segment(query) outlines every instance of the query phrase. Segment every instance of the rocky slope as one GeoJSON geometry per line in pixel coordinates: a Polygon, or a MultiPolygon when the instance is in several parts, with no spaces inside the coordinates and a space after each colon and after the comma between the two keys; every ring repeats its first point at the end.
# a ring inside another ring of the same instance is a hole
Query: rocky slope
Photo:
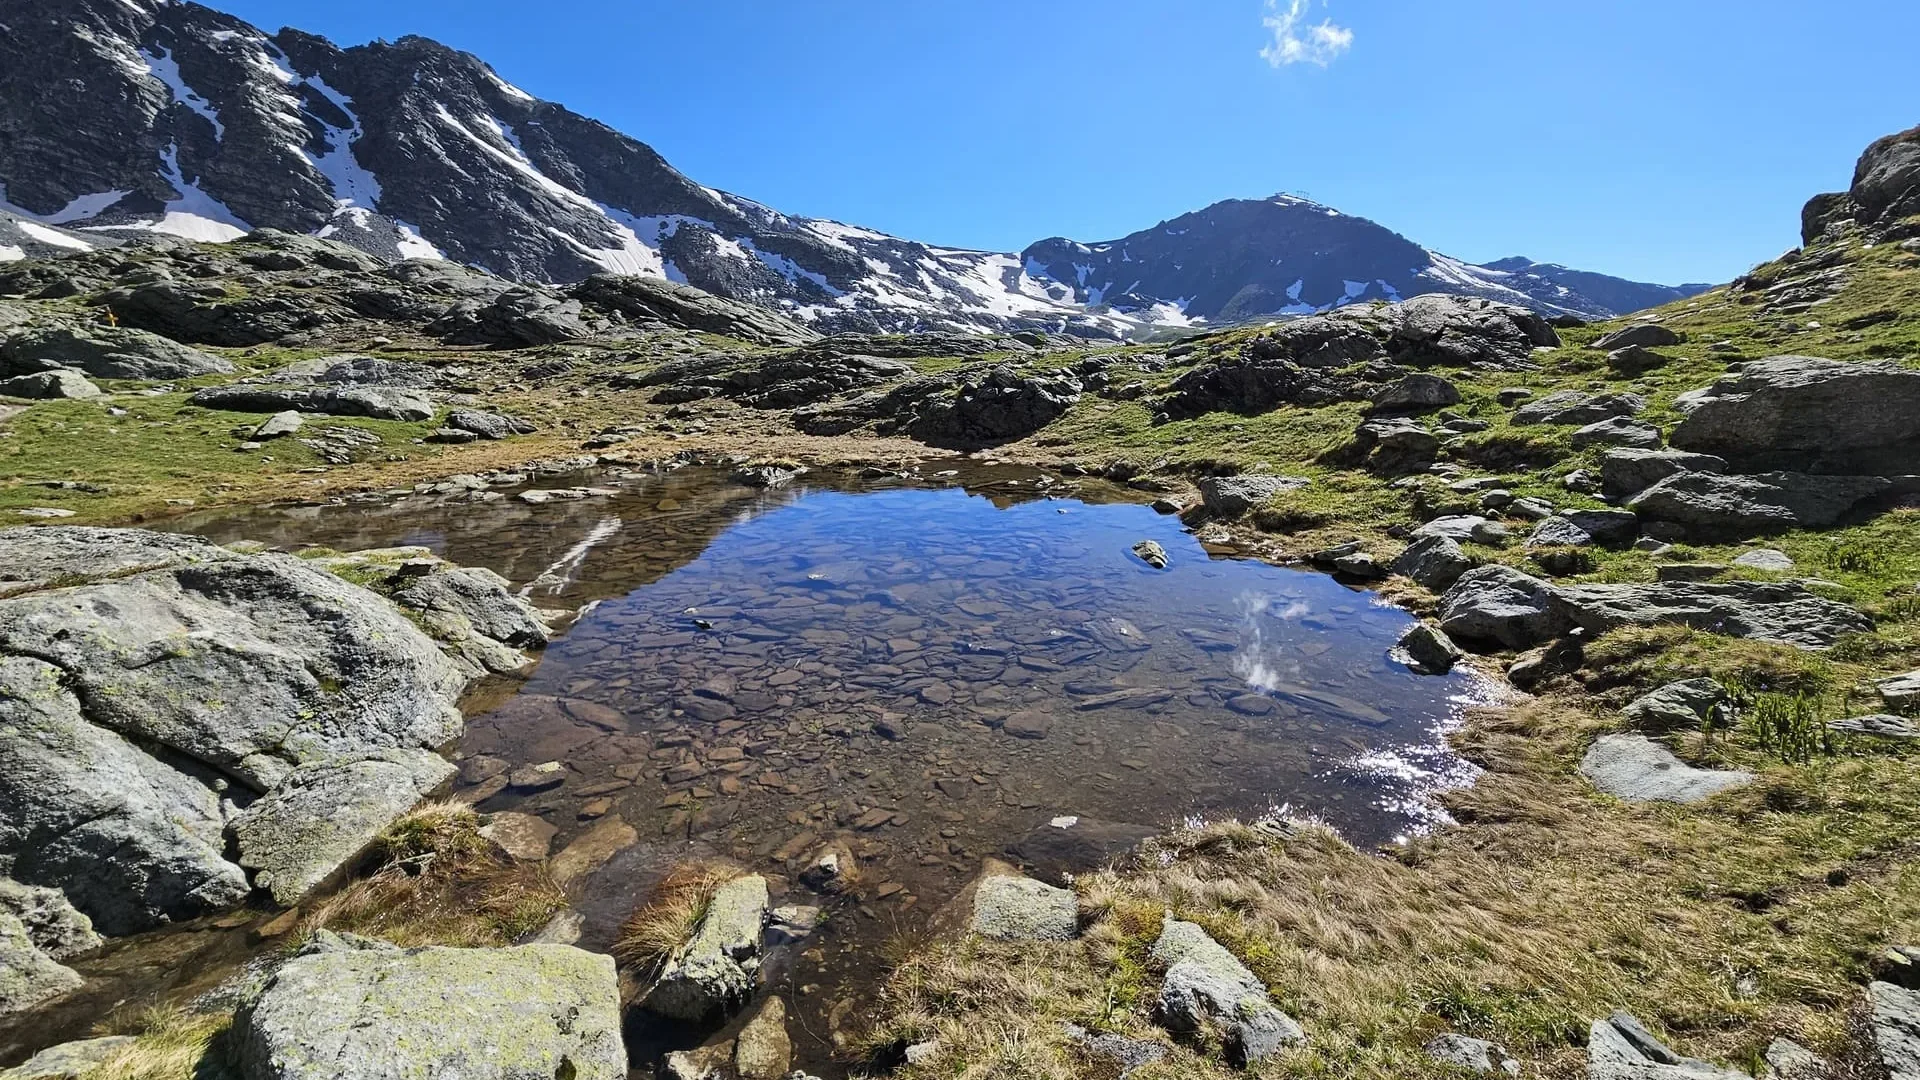
{"type": "Polygon", "coordinates": [[[794,217],[689,180],[643,143],[507,84],[479,59],[416,36],[344,49],[295,29],[269,34],[208,7],[162,0],[23,0],[10,6],[0,38],[0,261],[106,244],[152,231],[205,240],[231,240],[257,227],[334,238],[385,259],[449,259],[525,283],[570,284],[600,273],[649,275],[788,313],[827,331],[1040,329],[1114,336],[1149,327],[1324,309],[1339,303],[1436,291],[1484,296],[1556,312],[1611,315],[1661,290],[1593,275],[1469,266],[1425,250],[1374,224],[1294,199],[1224,203],[1110,245],[1046,241],[1020,255],[941,248],[829,221],[794,217]]]}

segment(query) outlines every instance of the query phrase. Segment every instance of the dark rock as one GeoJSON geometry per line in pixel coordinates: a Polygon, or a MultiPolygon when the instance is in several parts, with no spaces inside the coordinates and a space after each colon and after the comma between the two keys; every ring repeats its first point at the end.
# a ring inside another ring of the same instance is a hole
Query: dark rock
{"type": "Polygon", "coordinates": [[[1659,429],[1650,424],[1624,417],[1614,417],[1581,427],[1572,434],[1571,443],[1577,450],[1597,446],[1610,446],[1652,450],[1661,448],[1662,438],[1659,429]]]}
{"type": "Polygon", "coordinates": [[[1727,464],[1723,459],[1709,455],[1666,450],[1621,448],[1608,451],[1602,459],[1601,486],[1603,493],[1610,498],[1627,498],[1637,494],[1663,479],[1681,472],[1718,473],[1726,471],[1727,464]]]}
{"type": "Polygon", "coordinates": [[[1717,720],[1723,727],[1732,699],[1725,687],[1711,678],[1695,678],[1665,685],[1635,700],[1623,710],[1623,717],[1642,730],[1656,732],[1675,730],[1701,731],[1717,720]]]}
{"type": "Polygon", "coordinates": [[[79,371],[63,368],[0,380],[0,396],[33,400],[69,399],[74,400],[98,398],[103,392],[79,371]]]}
{"type": "Polygon", "coordinates": [[[1706,389],[1683,395],[1675,403],[1688,414],[1670,433],[1674,448],[1717,455],[1742,471],[1787,470],[1823,474],[1893,476],[1920,472],[1920,372],[1885,362],[1842,362],[1809,357],[1783,356],[1747,363],[1706,389]]]}
{"type": "Polygon", "coordinates": [[[1605,335],[1590,344],[1588,348],[1609,353],[1634,347],[1653,348],[1678,345],[1684,343],[1684,337],[1667,327],[1654,323],[1638,323],[1605,335]]]}
{"type": "Polygon", "coordinates": [[[1557,617],[1597,635],[1620,626],[1678,624],[1720,634],[1812,648],[1829,648],[1844,634],[1871,631],[1872,620],[1849,606],[1820,598],[1799,584],[1758,582],[1689,583],[1663,582],[1648,584],[1608,584],[1563,586],[1556,590],[1554,608],[1557,617]]]}
{"type": "Polygon", "coordinates": [[[1238,517],[1250,510],[1264,505],[1279,495],[1309,486],[1313,483],[1307,478],[1272,475],[1243,474],[1234,476],[1202,478],[1198,486],[1207,510],[1216,517],[1229,519],[1238,517]]]}
{"type": "Polygon", "coordinates": [[[1442,631],[1423,623],[1411,627],[1399,640],[1393,652],[1394,658],[1418,674],[1429,675],[1442,675],[1450,671],[1466,654],[1442,631]]]}
{"type": "Polygon", "coordinates": [[[657,278],[604,274],[591,277],[573,288],[570,293],[582,302],[636,319],[711,333],[764,345],[787,346],[804,344],[815,339],[818,334],[765,308],[725,298],[703,290],[657,278]]]}
{"type": "Polygon", "coordinates": [[[1516,650],[1527,649],[1558,637],[1573,625],[1572,619],[1556,601],[1553,586],[1509,567],[1494,564],[1466,572],[1442,598],[1439,611],[1441,629],[1456,640],[1495,645],[1516,650]]]}
{"type": "Polygon", "coordinates": [[[1871,238],[1892,234],[1901,221],[1920,213],[1920,127],[1882,138],[1870,145],[1858,161],[1849,192],[1816,196],[1802,211],[1802,237],[1805,244],[1812,245],[1847,227],[1863,229],[1871,238]]]}
{"type": "Polygon", "coordinates": [[[1458,404],[1462,399],[1459,389],[1453,382],[1441,376],[1424,373],[1413,373],[1372,395],[1372,412],[1379,413],[1423,412],[1458,404]]]}
{"type": "Polygon", "coordinates": [[[1451,588],[1474,564],[1453,539],[1444,535],[1431,535],[1414,540],[1395,561],[1392,568],[1394,572],[1410,578],[1422,586],[1436,593],[1442,593],[1451,588]]]}
{"type": "Polygon", "coordinates": [[[1616,350],[1607,354],[1607,365],[1610,371],[1622,377],[1633,378],[1664,366],[1670,362],[1670,358],[1645,347],[1635,345],[1616,350]]]}
{"type": "Polygon", "coordinates": [[[1540,424],[1562,426],[1583,426],[1618,417],[1636,415],[1647,407],[1645,399],[1637,395],[1621,392],[1588,394],[1577,391],[1562,391],[1524,403],[1513,415],[1513,423],[1525,425],[1540,424]]]}
{"type": "Polygon", "coordinates": [[[438,410],[432,400],[417,391],[354,386],[342,387],[306,387],[237,383],[200,390],[188,399],[189,404],[204,408],[238,412],[275,413],[286,411],[412,422],[430,420],[438,410]]]}
{"type": "Polygon", "coordinates": [[[1084,387],[1072,374],[1026,375],[1007,365],[993,367],[976,381],[965,382],[950,396],[935,397],[906,427],[907,434],[922,442],[951,449],[972,449],[998,444],[1027,436],[1062,416],[1079,400],[1084,387]]]}
{"type": "Polygon", "coordinates": [[[1157,834],[1158,830],[1145,826],[1103,821],[1075,816],[1060,816],[1034,829],[1008,846],[1007,853],[1045,879],[1063,883],[1075,876],[1105,868],[1132,852],[1138,845],[1157,834]]]}
{"type": "Polygon", "coordinates": [[[1889,481],[1873,476],[1812,476],[1796,473],[1770,473],[1748,476],[1707,473],[1679,473],[1661,480],[1632,498],[1626,506],[1641,517],[1683,526],[1690,538],[1704,541],[1737,539],[1798,528],[1823,528],[1835,525],[1889,489],[1889,481]]]}
{"type": "Polygon", "coordinates": [[[90,326],[83,329],[47,328],[18,331],[0,341],[0,372],[11,374],[33,373],[57,367],[77,369],[98,378],[138,380],[168,380],[234,372],[234,366],[225,359],[192,349],[152,333],[125,327],[90,326]]]}
{"type": "Polygon", "coordinates": [[[512,416],[471,410],[454,410],[448,414],[447,426],[456,430],[468,432],[488,440],[503,440],[514,435],[531,434],[538,430],[536,426],[528,422],[512,416]]]}

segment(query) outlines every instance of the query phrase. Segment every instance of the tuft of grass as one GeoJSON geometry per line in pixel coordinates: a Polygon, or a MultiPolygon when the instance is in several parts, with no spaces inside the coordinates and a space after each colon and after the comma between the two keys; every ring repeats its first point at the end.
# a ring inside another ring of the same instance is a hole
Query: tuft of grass
{"type": "Polygon", "coordinates": [[[373,856],[381,863],[371,875],[358,879],[312,909],[300,923],[304,933],[324,928],[357,933],[407,946],[491,947],[510,944],[541,927],[566,904],[565,894],[541,866],[517,863],[480,834],[482,819],[469,805],[450,801],[426,804],[394,823],[374,845],[373,856]]]}
{"type": "Polygon", "coordinates": [[[227,1037],[232,1025],[232,1014],[195,1012],[175,1006],[149,1008],[135,1015],[132,1023],[117,1033],[134,1035],[137,1041],[119,1050],[85,1075],[90,1080],[207,1080],[228,1075],[227,1037]]]}
{"type": "Polygon", "coordinates": [[[675,866],[656,888],[648,901],[627,918],[612,952],[619,961],[650,974],[656,972],[688,943],[721,886],[743,875],[738,867],[716,862],[696,861],[675,866]]]}

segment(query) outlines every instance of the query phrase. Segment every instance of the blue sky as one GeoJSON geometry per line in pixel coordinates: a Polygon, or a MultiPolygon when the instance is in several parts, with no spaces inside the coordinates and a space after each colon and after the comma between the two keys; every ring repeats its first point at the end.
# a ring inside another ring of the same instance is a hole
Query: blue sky
{"type": "Polygon", "coordinates": [[[513,83],[642,138],[693,178],[795,213],[836,218],[935,243],[1011,251],[1050,235],[1109,240],[1220,199],[1292,191],[1379,221],[1430,247],[1477,262],[1515,254],[1654,281],[1725,280],[1797,243],[1798,206],[1815,192],[1846,187],[1856,156],[1873,138],[1920,123],[1910,44],[1920,38],[1920,3],[1892,0],[1256,0],[547,0],[535,5],[505,0],[214,0],[216,5],[269,29],[291,24],[348,44],[418,32],[479,54],[513,83]]]}

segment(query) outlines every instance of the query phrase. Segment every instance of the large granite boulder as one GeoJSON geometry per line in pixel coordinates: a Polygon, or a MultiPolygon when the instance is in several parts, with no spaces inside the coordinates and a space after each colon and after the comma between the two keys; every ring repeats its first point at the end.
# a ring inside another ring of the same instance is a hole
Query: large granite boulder
{"type": "Polygon", "coordinates": [[[1876,140],[1859,158],[1849,191],[1815,196],[1804,208],[1802,218],[1802,238],[1809,246],[1846,227],[1862,228],[1870,237],[1889,237],[1898,232],[1906,232],[1901,223],[1920,214],[1920,126],[1876,140]]]}
{"type": "Polygon", "coordinates": [[[1622,392],[1591,394],[1574,391],[1561,391],[1525,402],[1513,415],[1513,423],[1526,425],[1586,426],[1618,417],[1631,417],[1646,409],[1646,400],[1638,395],[1622,392]]]}
{"type": "Polygon", "coordinates": [[[1872,620],[1852,607],[1818,597],[1799,584],[1779,582],[1695,582],[1669,581],[1643,584],[1603,584],[1562,586],[1555,589],[1555,609],[1566,621],[1596,635],[1620,626],[1678,624],[1729,636],[1774,642],[1812,649],[1829,647],[1845,634],[1872,630],[1872,620]]]}
{"type": "Polygon", "coordinates": [[[0,374],[29,374],[60,368],[77,369],[97,378],[140,380],[168,380],[234,372],[231,361],[185,346],[156,334],[124,327],[90,326],[83,328],[51,327],[22,330],[0,340],[0,374]]]}
{"type": "Polygon", "coordinates": [[[1307,1037],[1297,1022],[1274,1006],[1264,985],[1240,960],[1210,937],[1200,925],[1165,918],[1162,933],[1152,948],[1152,959],[1168,968],[1155,1006],[1160,1023],[1175,1034],[1193,1034],[1211,1026],[1223,1030],[1229,1058],[1241,1065],[1257,1064],[1285,1047],[1304,1043],[1307,1037]]]}
{"type": "Polygon", "coordinates": [[[1747,363],[1707,388],[1682,395],[1674,403],[1688,414],[1669,434],[1672,447],[1715,455],[1742,471],[1788,470],[1822,474],[1887,476],[1920,473],[1920,372],[1889,362],[1844,362],[1804,356],[1780,356],[1747,363]]]}
{"type": "Polygon", "coordinates": [[[238,383],[199,390],[188,399],[188,404],[204,408],[249,413],[278,413],[287,411],[410,422],[430,420],[438,408],[432,398],[419,391],[410,389],[354,385],[338,386],[279,386],[267,384],[238,383]]]}
{"type": "Polygon", "coordinates": [[[563,343],[590,337],[593,329],[582,319],[582,303],[533,285],[515,286],[489,298],[462,300],[424,328],[426,332],[440,337],[449,344],[515,348],[563,343]]]}
{"type": "Polygon", "coordinates": [[[1202,478],[1197,485],[1208,513],[1221,518],[1234,518],[1263,505],[1279,495],[1309,486],[1313,482],[1307,478],[1262,474],[1242,474],[1231,476],[1202,478]]]}
{"type": "Polygon", "coordinates": [[[1754,780],[1753,774],[1740,771],[1703,770],[1687,766],[1664,747],[1643,735],[1602,735],[1582,759],[1579,771],[1600,790],[1629,802],[1661,801],[1688,804],[1702,801],[1722,792],[1745,786],[1754,780]]]}
{"type": "Polygon", "coordinates": [[[1668,477],[1681,473],[1721,473],[1727,470],[1727,461],[1711,455],[1657,449],[1617,448],[1604,453],[1601,465],[1602,493],[1612,499],[1630,498],[1668,477]]]}
{"type": "Polygon", "coordinates": [[[102,943],[87,918],[75,910],[57,890],[22,885],[8,878],[0,877],[0,1017],[29,1009],[80,987],[81,977],[60,963],[95,949],[102,943]]]}
{"type": "Polygon", "coordinates": [[[561,945],[531,945],[501,949],[411,948],[322,932],[270,978],[257,997],[243,1005],[236,1017],[234,1043],[243,1080],[414,1080],[425,1077],[459,1077],[463,1080],[624,1080],[629,1071],[621,1030],[620,995],[613,959],[561,945]]]}
{"type": "Polygon", "coordinates": [[[696,1022],[736,1009],[750,997],[764,953],[764,929],[770,901],[766,879],[752,874],[731,880],[718,889],[689,941],[669,959],[643,1001],[646,1009],[669,1019],[696,1022]]]}
{"type": "Polygon", "coordinates": [[[56,527],[0,531],[9,561],[0,574],[0,871],[28,884],[59,888],[107,934],[125,934],[232,906],[250,891],[243,866],[274,870],[270,884],[283,899],[293,897],[292,881],[321,880],[445,774],[428,759],[462,730],[455,701],[468,680],[435,643],[386,599],[288,555],[243,555],[196,539],[129,530],[56,527]],[[357,783],[377,759],[412,785],[357,783]],[[342,795],[369,802],[342,807],[342,795]]]}
{"type": "Polygon", "coordinates": [[[1391,568],[1394,573],[1407,577],[1433,592],[1443,593],[1452,588],[1459,578],[1474,567],[1474,560],[1466,554],[1453,537],[1436,533],[1415,539],[1396,559],[1391,568]]]}
{"type": "Polygon", "coordinates": [[[33,400],[81,400],[99,398],[104,392],[77,369],[61,368],[30,374],[14,376],[0,381],[0,396],[33,400]]]}
{"type": "Polygon", "coordinates": [[[1489,565],[1465,572],[1440,600],[1440,628],[1451,638],[1471,643],[1488,644],[1513,650],[1528,649],[1558,637],[1572,627],[1571,620],[1557,602],[1553,586],[1513,568],[1500,565],[1489,565]]]}
{"type": "Polygon", "coordinates": [[[1682,526],[1690,538],[1702,541],[1723,541],[1796,529],[1812,529],[1832,527],[1888,491],[1889,481],[1876,476],[1816,476],[1800,473],[1779,472],[1750,475],[1682,472],[1666,477],[1634,496],[1626,506],[1643,518],[1682,526]]]}

